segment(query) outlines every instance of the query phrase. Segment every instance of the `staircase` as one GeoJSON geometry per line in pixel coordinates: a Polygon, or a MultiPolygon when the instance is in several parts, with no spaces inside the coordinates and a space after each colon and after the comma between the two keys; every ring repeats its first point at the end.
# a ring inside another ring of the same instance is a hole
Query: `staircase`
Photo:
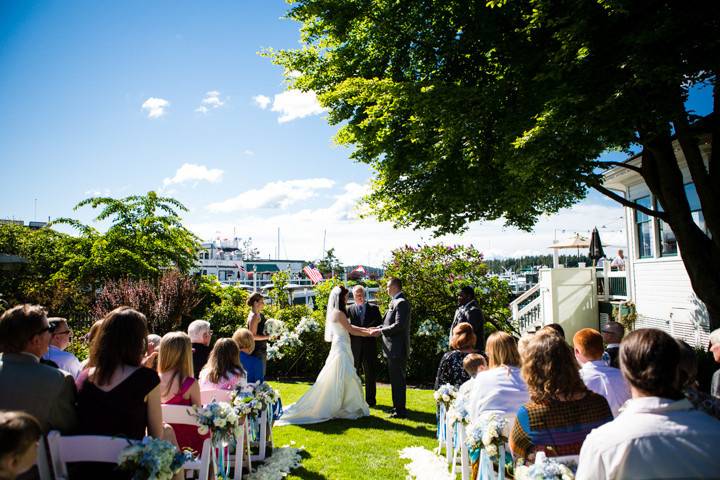
{"type": "Polygon", "coordinates": [[[542,304],[542,298],[540,294],[540,284],[537,284],[510,303],[512,315],[510,322],[519,333],[522,334],[535,331],[543,326],[544,318],[542,304]]]}

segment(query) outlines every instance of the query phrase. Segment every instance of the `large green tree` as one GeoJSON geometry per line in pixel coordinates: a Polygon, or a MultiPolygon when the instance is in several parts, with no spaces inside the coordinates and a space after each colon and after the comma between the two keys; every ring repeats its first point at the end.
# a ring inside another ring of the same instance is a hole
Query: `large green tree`
{"type": "Polygon", "coordinates": [[[159,279],[161,272],[169,268],[176,268],[182,273],[186,273],[196,265],[199,246],[198,238],[181,224],[180,212],[188,210],[174,198],[161,197],[152,191],[145,195],[135,195],[117,199],[109,197],[95,197],[84,200],[76,205],[75,210],[87,206],[101,209],[94,221],[109,221],[110,225],[105,234],[74,219],[62,218],[55,220],[53,224],[68,224],[79,230],[90,246],[85,257],[76,262],[64,265],[64,269],[78,279],[92,285],[97,285],[105,280],[125,278],[159,279]]]}
{"type": "Polygon", "coordinates": [[[429,227],[440,233],[461,231],[470,221],[503,218],[510,225],[530,230],[542,213],[552,213],[579,201],[591,187],[627,206],[666,221],[674,231],[696,295],[707,304],[714,326],[720,326],[720,152],[715,148],[705,162],[698,145],[709,137],[711,143],[718,139],[720,96],[717,80],[720,59],[720,2],[636,0],[526,0],[294,0],[288,16],[302,24],[300,49],[268,52],[286,70],[291,87],[317,92],[331,123],[341,125],[336,141],[355,146],[353,159],[373,165],[376,175],[368,201],[378,216],[402,226],[429,227]],[[602,187],[602,171],[619,166],[641,174],[663,209],[648,209],[602,187]],[[694,224],[674,151],[674,139],[685,157],[705,216],[707,233],[694,224]],[[713,91],[713,113],[701,120],[685,107],[689,90],[703,84],[713,91]],[[599,154],[610,149],[640,152],[640,164],[598,162],[599,154]]]}

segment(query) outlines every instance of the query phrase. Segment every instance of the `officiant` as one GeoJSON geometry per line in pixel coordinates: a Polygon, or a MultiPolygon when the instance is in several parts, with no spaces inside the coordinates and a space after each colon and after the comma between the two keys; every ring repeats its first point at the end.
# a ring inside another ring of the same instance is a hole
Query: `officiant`
{"type": "MultiPolygon", "coordinates": [[[[359,376],[362,369],[365,379],[365,397],[369,406],[374,406],[376,402],[377,337],[363,337],[352,335],[351,340],[351,346],[356,370],[359,376]]],[[[354,304],[348,307],[348,315],[352,325],[369,328],[379,326],[383,323],[379,308],[375,305],[369,304],[366,300],[366,292],[364,286],[356,285],[352,290],[354,304]]]]}

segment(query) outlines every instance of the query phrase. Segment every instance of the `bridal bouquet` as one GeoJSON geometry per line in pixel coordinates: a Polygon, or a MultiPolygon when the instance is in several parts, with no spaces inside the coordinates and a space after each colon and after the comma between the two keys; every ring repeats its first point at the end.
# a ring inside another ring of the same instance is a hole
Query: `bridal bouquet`
{"type": "Polygon", "coordinates": [[[269,336],[273,340],[281,336],[286,330],[285,324],[281,321],[273,318],[270,318],[266,320],[264,329],[263,334],[269,336]]]}
{"type": "Polygon", "coordinates": [[[539,451],[536,455],[534,464],[530,466],[517,466],[515,469],[515,479],[520,480],[573,480],[575,477],[572,471],[568,466],[546,457],[545,452],[539,451]]]}
{"type": "Polygon", "coordinates": [[[205,435],[210,431],[213,445],[217,446],[221,444],[234,444],[235,438],[240,434],[241,420],[241,415],[233,405],[225,402],[218,402],[213,400],[211,403],[205,406],[191,406],[191,414],[198,419],[199,426],[197,431],[201,435],[205,435]]]}
{"type": "Polygon", "coordinates": [[[447,410],[450,406],[451,402],[457,397],[457,389],[453,385],[449,384],[443,384],[434,392],[434,396],[436,403],[444,405],[447,410]]]}
{"type": "Polygon", "coordinates": [[[188,452],[181,452],[169,442],[147,436],[140,442],[131,444],[122,450],[118,458],[118,469],[133,472],[132,480],[170,480],[182,467],[185,462],[192,459],[192,455],[188,452]]]}
{"type": "Polygon", "coordinates": [[[499,456],[501,450],[507,441],[505,430],[507,426],[507,421],[503,415],[492,413],[486,413],[481,415],[478,419],[470,423],[466,431],[466,444],[472,457],[476,457],[481,449],[484,449],[488,456],[493,459],[499,456]]]}

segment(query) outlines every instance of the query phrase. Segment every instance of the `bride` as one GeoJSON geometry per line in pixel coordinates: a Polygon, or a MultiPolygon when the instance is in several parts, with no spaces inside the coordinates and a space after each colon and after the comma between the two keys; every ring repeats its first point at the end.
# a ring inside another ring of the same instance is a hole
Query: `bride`
{"type": "Polygon", "coordinates": [[[289,406],[275,425],[302,424],[320,423],[334,418],[353,419],[369,415],[369,408],[364,398],[361,382],[355,370],[349,335],[364,336],[371,336],[369,329],[357,327],[349,323],[347,315],[345,301],[348,291],[344,286],[336,286],[331,291],[327,307],[325,333],[325,340],[331,343],[331,348],[325,364],[311,388],[295,403],[289,406]]]}

